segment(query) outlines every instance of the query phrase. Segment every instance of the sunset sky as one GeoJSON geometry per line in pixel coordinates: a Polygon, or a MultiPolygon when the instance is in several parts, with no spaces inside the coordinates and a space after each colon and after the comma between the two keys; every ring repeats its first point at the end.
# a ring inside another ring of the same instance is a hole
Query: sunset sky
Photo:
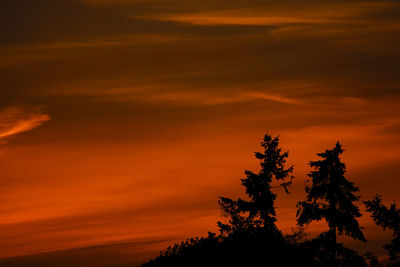
{"type": "MultiPolygon", "coordinates": [[[[296,202],[304,199],[304,187],[309,161],[317,158],[315,154],[333,146],[340,139],[346,151],[343,158],[348,168],[347,178],[359,186],[363,201],[380,192],[386,203],[400,200],[400,23],[400,2],[371,0],[280,1],[254,0],[0,0],[0,258],[17,257],[23,259],[28,255],[44,253],[49,257],[80,261],[98,257],[114,265],[124,261],[137,262],[157,255],[160,250],[177,241],[194,236],[205,236],[208,231],[217,231],[216,222],[222,218],[217,202],[218,196],[238,197],[244,194],[240,183],[244,169],[257,170],[258,163],[254,155],[264,134],[280,135],[282,147],[290,152],[290,163],[295,165],[295,179],[289,196],[278,190],[277,210],[279,229],[288,234],[295,225],[296,202]]],[[[383,257],[386,253],[380,247],[392,234],[378,229],[359,203],[364,215],[360,220],[369,241],[366,245],[347,241],[362,251],[370,250],[383,257]]],[[[307,227],[309,233],[321,233],[323,224],[307,227]]]]}

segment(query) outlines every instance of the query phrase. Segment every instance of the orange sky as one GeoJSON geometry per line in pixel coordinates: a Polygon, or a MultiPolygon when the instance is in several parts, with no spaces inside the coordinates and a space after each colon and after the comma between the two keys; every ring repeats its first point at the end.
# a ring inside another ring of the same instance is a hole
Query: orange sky
{"type": "MultiPolygon", "coordinates": [[[[348,178],[359,186],[364,200],[380,192],[386,201],[400,200],[397,168],[400,163],[400,74],[400,3],[396,1],[328,1],[188,0],[84,0],[21,0],[4,0],[0,12],[0,168],[0,258],[64,250],[74,256],[110,252],[137,261],[156,255],[159,250],[178,240],[216,230],[216,222],[220,217],[217,196],[236,197],[243,193],[240,183],[244,169],[258,170],[253,154],[267,129],[274,135],[280,134],[282,146],[290,151],[290,160],[295,166],[295,180],[290,196],[278,191],[278,224],[285,233],[295,226],[296,202],[304,198],[304,181],[308,171],[307,162],[316,158],[315,154],[341,141],[346,149],[344,160],[348,167],[348,178]]],[[[378,230],[366,214],[361,219],[370,243],[358,246],[385,255],[380,247],[391,234],[378,230]]],[[[308,232],[319,232],[319,225],[307,228],[308,232]]],[[[63,258],[63,251],[51,256],[63,258]]]]}

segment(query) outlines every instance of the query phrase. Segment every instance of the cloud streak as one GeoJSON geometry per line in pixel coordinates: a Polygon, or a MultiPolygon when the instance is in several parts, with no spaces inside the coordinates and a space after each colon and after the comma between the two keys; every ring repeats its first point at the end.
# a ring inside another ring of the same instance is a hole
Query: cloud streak
{"type": "Polygon", "coordinates": [[[158,84],[126,88],[102,89],[90,90],[80,89],[74,90],[60,90],[51,92],[56,95],[70,95],[87,96],[92,98],[96,101],[115,102],[137,102],[157,104],[180,104],[192,106],[209,106],[254,101],[260,100],[278,102],[276,103],[298,105],[303,104],[301,100],[274,93],[273,94],[258,90],[246,92],[246,88],[239,87],[235,86],[228,88],[219,93],[212,90],[185,90],[185,85],[175,84],[166,85],[158,84]]]}
{"type": "Polygon", "coordinates": [[[12,136],[25,132],[30,131],[40,126],[44,123],[50,120],[50,116],[41,112],[36,108],[32,110],[26,107],[10,106],[12,107],[7,107],[0,111],[0,142],[4,142],[4,140],[12,136]]]}

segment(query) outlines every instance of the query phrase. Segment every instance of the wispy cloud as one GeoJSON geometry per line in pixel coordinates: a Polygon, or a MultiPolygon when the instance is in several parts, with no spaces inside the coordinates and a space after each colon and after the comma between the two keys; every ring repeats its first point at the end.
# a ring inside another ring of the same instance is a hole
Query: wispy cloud
{"type": "Polygon", "coordinates": [[[247,96],[255,99],[259,99],[264,100],[273,101],[286,104],[293,104],[298,105],[303,103],[300,100],[296,99],[273,94],[268,94],[261,92],[250,92],[245,94],[247,96]]]}
{"type": "Polygon", "coordinates": [[[92,90],[87,90],[79,88],[79,90],[58,90],[53,94],[78,95],[82,95],[92,97],[95,101],[128,102],[134,102],[168,104],[181,104],[193,106],[201,106],[220,105],[233,103],[255,101],[260,100],[277,102],[283,104],[287,104],[298,105],[303,104],[301,100],[274,93],[269,93],[258,90],[246,92],[246,88],[238,86],[215,92],[212,90],[184,90],[185,85],[175,84],[163,85],[159,84],[136,86],[135,87],[115,88],[108,88],[92,90]]]}
{"type": "MultiPolygon", "coordinates": [[[[207,9],[193,12],[194,8],[185,12],[149,14],[143,16],[137,15],[133,17],[165,21],[170,21],[187,23],[195,25],[275,25],[279,26],[298,25],[324,25],[331,24],[336,25],[345,23],[348,24],[361,24],[370,26],[376,24],[375,20],[385,15],[388,9],[392,9],[399,8],[399,4],[394,2],[386,1],[344,2],[339,1],[336,3],[330,3],[306,5],[302,5],[294,2],[291,9],[284,5],[266,3],[257,5],[257,9],[249,5],[244,5],[240,8],[232,8],[232,6],[228,5],[221,9],[207,9]],[[281,12],[284,8],[285,12],[281,12]]],[[[102,1],[103,4],[108,1],[102,1]]]]}
{"type": "Polygon", "coordinates": [[[44,123],[50,120],[50,116],[42,112],[37,108],[31,108],[16,106],[11,106],[0,110],[0,143],[5,143],[4,139],[15,135],[24,132],[30,131],[38,127],[44,123]]]}

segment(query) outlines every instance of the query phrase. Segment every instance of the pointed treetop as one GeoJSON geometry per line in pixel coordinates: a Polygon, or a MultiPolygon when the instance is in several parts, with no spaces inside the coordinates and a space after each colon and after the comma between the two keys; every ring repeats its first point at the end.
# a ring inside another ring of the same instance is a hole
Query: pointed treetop
{"type": "Polygon", "coordinates": [[[329,226],[331,235],[336,239],[336,230],[340,234],[345,234],[362,241],[366,241],[364,236],[356,218],[361,216],[359,209],[353,202],[358,201],[360,197],[354,194],[360,190],[352,182],[348,181],[344,175],[346,171],[346,165],[341,161],[340,156],[344,151],[341,144],[337,142],[334,148],[318,154],[322,159],[317,161],[312,161],[308,164],[314,169],[308,175],[312,180],[310,185],[306,187],[306,201],[298,202],[298,224],[302,226],[309,223],[314,220],[318,220],[325,219],[329,226]]]}

